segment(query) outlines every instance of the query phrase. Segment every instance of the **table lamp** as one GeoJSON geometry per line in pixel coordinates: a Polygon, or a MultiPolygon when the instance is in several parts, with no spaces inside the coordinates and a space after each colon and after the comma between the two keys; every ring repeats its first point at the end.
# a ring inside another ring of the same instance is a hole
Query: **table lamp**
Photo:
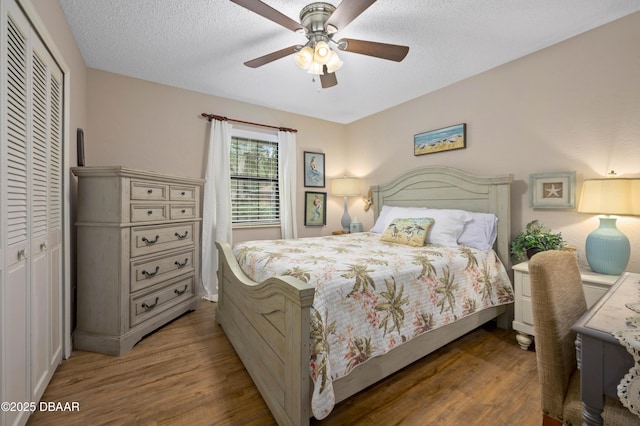
{"type": "MultiPolygon", "coordinates": [[[[640,178],[620,178],[610,177],[599,179],[588,179],[583,182],[582,193],[578,211],[582,213],[602,214],[599,227],[587,236],[585,248],[588,264],[594,272],[610,275],[620,275],[625,269],[630,259],[630,245],[629,240],[616,226],[616,218],[609,215],[640,215],[640,178]]],[[[610,176],[616,176],[613,171],[610,176]]]]}
{"type": "Polygon", "coordinates": [[[331,182],[331,195],[344,197],[344,212],[341,221],[342,231],[348,233],[350,230],[351,219],[348,213],[347,204],[347,197],[352,196],[360,196],[360,181],[358,178],[346,177],[334,179],[331,182]]]}

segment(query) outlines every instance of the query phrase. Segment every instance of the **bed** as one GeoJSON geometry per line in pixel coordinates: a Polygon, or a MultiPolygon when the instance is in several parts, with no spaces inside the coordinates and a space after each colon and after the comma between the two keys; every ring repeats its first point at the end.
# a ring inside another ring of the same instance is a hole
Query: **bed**
{"type": "MultiPolygon", "coordinates": [[[[217,242],[220,258],[218,274],[219,297],[216,320],[222,327],[278,423],[300,425],[309,424],[315,382],[310,373],[310,363],[312,350],[317,341],[312,338],[314,314],[318,314],[312,307],[317,289],[304,278],[291,275],[268,278],[260,283],[250,279],[241,268],[231,246],[224,242],[217,242]]],[[[494,254],[506,269],[510,270],[509,250],[510,234],[510,191],[511,175],[487,177],[475,176],[453,168],[431,166],[408,171],[387,184],[371,187],[375,219],[381,212],[382,206],[427,207],[434,209],[457,209],[471,212],[492,213],[498,217],[494,254]]],[[[426,332],[395,346],[385,354],[369,358],[345,375],[332,380],[331,404],[337,403],[493,319],[502,327],[508,327],[511,309],[509,302],[476,310],[462,318],[426,332]]],[[[370,238],[365,232],[357,238],[370,238]]]]}

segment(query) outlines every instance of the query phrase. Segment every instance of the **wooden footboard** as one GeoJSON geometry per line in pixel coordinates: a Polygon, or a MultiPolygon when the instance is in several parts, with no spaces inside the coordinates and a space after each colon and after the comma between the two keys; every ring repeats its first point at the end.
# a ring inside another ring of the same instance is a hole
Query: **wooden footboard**
{"type": "Polygon", "coordinates": [[[229,244],[225,242],[216,242],[219,254],[217,322],[221,325],[256,386],[279,424],[307,425],[310,417],[311,381],[309,369],[310,351],[310,310],[314,296],[314,288],[293,277],[273,278],[258,284],[248,278],[239,267],[229,244]]]}

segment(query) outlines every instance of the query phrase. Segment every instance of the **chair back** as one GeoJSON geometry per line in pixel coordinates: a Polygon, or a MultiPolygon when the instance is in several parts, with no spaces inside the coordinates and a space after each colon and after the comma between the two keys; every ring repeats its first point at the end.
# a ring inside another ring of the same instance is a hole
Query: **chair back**
{"type": "Polygon", "coordinates": [[[572,326],[587,309],[586,303],[576,256],[572,252],[552,250],[538,253],[530,259],[529,266],[532,308],[535,334],[535,344],[539,379],[542,392],[542,411],[556,418],[562,418],[563,404],[571,376],[576,371],[576,350],[575,345],[576,333],[571,330],[572,326]]]}

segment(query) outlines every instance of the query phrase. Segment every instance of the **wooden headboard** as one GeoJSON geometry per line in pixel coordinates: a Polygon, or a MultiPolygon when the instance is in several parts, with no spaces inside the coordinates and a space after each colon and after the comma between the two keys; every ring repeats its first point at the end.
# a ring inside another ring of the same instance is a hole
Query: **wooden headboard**
{"type": "Polygon", "coordinates": [[[421,207],[459,209],[475,212],[488,213],[494,213],[498,218],[498,234],[494,249],[508,271],[511,267],[510,256],[510,185],[513,179],[513,175],[486,176],[476,176],[454,168],[439,166],[428,166],[407,171],[390,182],[382,185],[376,185],[371,187],[374,209],[374,218],[377,219],[383,205],[412,207],[421,207]]]}

